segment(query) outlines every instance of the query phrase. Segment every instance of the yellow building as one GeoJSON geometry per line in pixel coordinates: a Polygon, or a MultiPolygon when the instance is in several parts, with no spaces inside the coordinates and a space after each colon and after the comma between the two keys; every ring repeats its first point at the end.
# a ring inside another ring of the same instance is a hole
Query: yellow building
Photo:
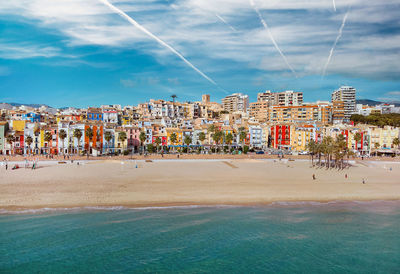
{"type": "Polygon", "coordinates": [[[178,128],[166,128],[167,140],[168,145],[183,145],[183,130],[178,128]],[[171,136],[174,132],[175,133],[177,137],[176,140],[176,142],[174,143],[171,142],[171,136]]]}
{"type": "Polygon", "coordinates": [[[375,126],[370,126],[371,146],[373,148],[379,149],[380,148],[394,148],[393,143],[393,139],[398,138],[399,138],[399,133],[400,129],[395,127],[387,126],[383,128],[382,128],[375,126]],[[379,144],[377,148],[375,144],[379,144]]]}
{"type": "Polygon", "coordinates": [[[12,123],[12,127],[14,131],[20,131],[24,132],[25,126],[25,122],[27,121],[21,120],[13,120],[12,123]]]}
{"type": "Polygon", "coordinates": [[[293,125],[290,130],[291,134],[290,143],[293,151],[306,151],[307,149],[307,145],[311,140],[315,140],[315,134],[316,128],[312,125],[307,125],[297,126],[293,125]]]}

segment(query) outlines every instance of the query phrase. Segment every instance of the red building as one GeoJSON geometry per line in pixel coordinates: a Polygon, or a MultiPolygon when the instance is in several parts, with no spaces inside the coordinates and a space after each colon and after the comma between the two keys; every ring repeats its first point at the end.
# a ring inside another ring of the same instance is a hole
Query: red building
{"type": "Polygon", "coordinates": [[[290,149],[290,125],[275,125],[270,128],[271,132],[271,144],[273,148],[280,149],[290,149]]]}
{"type": "Polygon", "coordinates": [[[156,145],[155,141],[156,141],[157,138],[160,138],[161,142],[161,144],[159,145],[166,146],[168,145],[167,138],[167,136],[163,136],[159,135],[161,136],[152,136],[152,144],[156,145]]]}

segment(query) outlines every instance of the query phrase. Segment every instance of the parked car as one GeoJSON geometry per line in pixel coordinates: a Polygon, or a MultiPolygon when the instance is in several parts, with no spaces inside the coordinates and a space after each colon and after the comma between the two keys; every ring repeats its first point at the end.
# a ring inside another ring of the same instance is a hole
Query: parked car
{"type": "Polygon", "coordinates": [[[257,151],[256,154],[264,154],[264,151],[257,151]]]}

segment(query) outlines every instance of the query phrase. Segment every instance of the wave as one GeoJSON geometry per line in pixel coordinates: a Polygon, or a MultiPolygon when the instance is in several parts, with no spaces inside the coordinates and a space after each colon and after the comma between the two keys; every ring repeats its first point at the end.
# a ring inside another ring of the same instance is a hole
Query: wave
{"type": "Polygon", "coordinates": [[[324,202],[318,201],[277,201],[266,204],[250,205],[232,205],[226,204],[204,205],[190,205],[152,206],[140,207],[118,206],[94,206],[55,208],[48,207],[31,209],[8,209],[0,208],[0,215],[25,214],[34,214],[47,213],[66,212],[91,211],[109,211],[132,210],[138,211],[155,210],[187,209],[215,208],[216,209],[243,208],[268,208],[281,207],[290,208],[335,206],[357,206],[361,207],[366,206],[400,206],[400,200],[370,200],[366,201],[358,200],[351,201],[343,200],[337,200],[333,201],[328,201],[324,202]]]}

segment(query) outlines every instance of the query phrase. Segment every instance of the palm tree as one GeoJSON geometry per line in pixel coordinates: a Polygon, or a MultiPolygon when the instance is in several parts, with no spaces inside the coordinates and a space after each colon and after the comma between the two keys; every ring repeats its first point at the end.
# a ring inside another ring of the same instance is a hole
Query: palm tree
{"type": "Polygon", "coordinates": [[[47,131],[46,131],[44,136],[44,140],[48,143],[48,151],[49,150],[48,154],[50,154],[50,143],[49,143],[52,139],[52,135],[51,132],[47,131]]]}
{"type": "Polygon", "coordinates": [[[14,148],[13,144],[15,140],[15,136],[13,134],[9,134],[6,139],[8,144],[11,146],[13,152],[14,152],[14,148]]]}
{"type": "Polygon", "coordinates": [[[65,130],[63,129],[62,128],[59,132],[59,137],[62,141],[62,145],[63,155],[64,153],[64,141],[67,136],[67,134],[65,130]]]}
{"type": "Polygon", "coordinates": [[[140,139],[142,149],[142,153],[144,153],[144,142],[145,142],[147,138],[146,137],[146,133],[143,131],[142,131],[139,136],[139,141],[140,139]]]}
{"type": "Polygon", "coordinates": [[[203,142],[205,141],[206,137],[205,133],[202,131],[198,134],[198,138],[201,143],[201,144],[203,148],[203,142]]]}
{"type": "Polygon", "coordinates": [[[353,138],[356,143],[355,146],[355,148],[358,152],[358,143],[361,141],[362,137],[362,136],[358,131],[354,136],[353,138]]]}
{"type": "Polygon", "coordinates": [[[218,145],[219,145],[223,137],[223,132],[219,130],[216,130],[212,137],[217,147],[218,150],[218,145]]]}
{"type": "Polygon", "coordinates": [[[229,149],[233,141],[233,137],[232,133],[228,133],[225,137],[225,139],[226,143],[229,145],[229,149]]]}
{"type": "Polygon", "coordinates": [[[191,144],[192,140],[191,136],[189,135],[185,135],[184,142],[186,144],[187,148],[187,153],[189,153],[189,145],[191,144]]]}
{"type": "Polygon", "coordinates": [[[176,94],[172,94],[171,97],[173,101],[174,103],[175,101],[175,100],[178,96],[176,94]]]}
{"type": "Polygon", "coordinates": [[[314,155],[316,152],[317,148],[317,144],[312,138],[308,143],[306,147],[310,154],[312,163],[312,166],[314,166],[314,155]]]}
{"type": "Polygon", "coordinates": [[[104,139],[106,140],[107,144],[107,153],[109,154],[110,141],[111,141],[113,136],[112,135],[111,131],[106,131],[104,134],[104,139]]]}
{"type": "Polygon", "coordinates": [[[93,129],[90,127],[89,127],[85,130],[85,134],[86,136],[89,140],[89,142],[87,152],[87,158],[89,158],[89,152],[92,145],[91,146],[92,140],[92,139],[94,135],[93,129]]]}
{"type": "Polygon", "coordinates": [[[239,142],[240,142],[242,146],[242,150],[243,152],[244,142],[245,138],[246,140],[247,134],[244,127],[240,127],[239,130],[239,142]]]}
{"type": "Polygon", "coordinates": [[[126,132],[122,132],[124,131],[120,132],[119,131],[118,138],[122,143],[123,152],[125,150],[124,145],[124,143],[127,138],[126,132]]]}
{"type": "Polygon", "coordinates": [[[156,137],[155,141],[157,154],[158,154],[159,150],[158,150],[160,145],[162,142],[161,138],[160,137],[156,137]]]}
{"type": "Polygon", "coordinates": [[[177,141],[177,135],[174,131],[170,136],[170,141],[174,146],[177,141]]]}
{"type": "Polygon", "coordinates": [[[328,168],[330,168],[330,158],[333,153],[334,149],[334,141],[332,137],[330,136],[328,136],[323,139],[323,147],[322,147],[325,157],[325,162],[326,160],[325,166],[328,168]]]}
{"type": "Polygon", "coordinates": [[[31,154],[31,145],[33,142],[33,138],[31,136],[27,136],[25,139],[25,142],[28,144],[29,152],[28,154],[31,154]]]}
{"type": "Polygon", "coordinates": [[[339,166],[339,161],[341,164],[341,169],[343,169],[343,164],[344,156],[346,155],[347,151],[347,146],[344,135],[343,137],[341,134],[336,137],[335,144],[334,155],[335,153],[335,161],[338,168],[339,166]]]}
{"type": "Polygon", "coordinates": [[[77,138],[78,146],[78,155],[80,151],[80,142],[82,135],[82,131],[80,129],[76,128],[73,133],[74,138],[77,138]]]}
{"type": "Polygon", "coordinates": [[[400,143],[400,139],[397,137],[393,139],[392,142],[393,146],[395,147],[399,147],[400,143]]]}

